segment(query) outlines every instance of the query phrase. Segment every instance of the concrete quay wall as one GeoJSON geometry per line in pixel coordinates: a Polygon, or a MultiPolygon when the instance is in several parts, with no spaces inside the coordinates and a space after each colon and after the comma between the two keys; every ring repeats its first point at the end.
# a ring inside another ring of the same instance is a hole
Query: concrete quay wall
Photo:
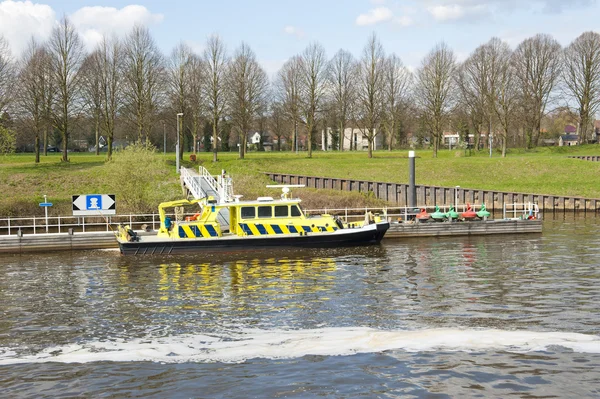
{"type": "MultiPolygon", "coordinates": [[[[425,185],[416,185],[417,197],[417,205],[421,206],[450,205],[454,204],[456,195],[459,203],[484,204],[490,212],[501,212],[505,203],[525,203],[529,202],[537,204],[540,210],[544,212],[575,212],[596,213],[600,211],[600,199],[542,194],[499,191],[425,185]]],[[[303,184],[310,188],[325,189],[371,193],[378,198],[400,206],[408,206],[408,198],[409,184],[393,183],[350,179],[273,173],[267,172],[266,175],[279,184],[303,184]]]]}

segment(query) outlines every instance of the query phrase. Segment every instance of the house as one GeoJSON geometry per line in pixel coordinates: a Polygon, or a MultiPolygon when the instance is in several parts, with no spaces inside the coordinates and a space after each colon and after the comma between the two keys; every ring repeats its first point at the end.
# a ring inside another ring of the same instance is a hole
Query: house
{"type": "Polygon", "coordinates": [[[249,138],[249,143],[257,145],[261,143],[262,137],[261,133],[257,132],[254,132],[249,138]]]}
{"type": "MultiPolygon", "coordinates": [[[[440,145],[446,147],[450,149],[454,148],[462,144],[465,140],[465,136],[460,134],[457,132],[444,132],[443,134],[442,141],[440,145]]],[[[469,133],[467,139],[467,143],[462,147],[471,148],[475,145],[475,134],[469,133]]],[[[485,133],[480,133],[479,144],[481,147],[483,144],[487,138],[485,133]]]]}
{"type": "Polygon", "coordinates": [[[596,143],[600,142],[600,120],[595,120],[594,123],[594,129],[593,129],[591,142],[596,143]]]}
{"type": "MultiPolygon", "coordinates": [[[[332,128],[327,128],[327,133],[325,130],[321,131],[321,148],[323,151],[332,150],[338,150],[340,145],[341,144],[344,151],[350,150],[355,148],[358,150],[368,150],[369,141],[367,136],[362,129],[354,128],[346,128],[344,131],[343,143],[341,142],[333,149],[333,132],[332,128]]],[[[383,141],[383,136],[375,131],[375,136],[373,142],[373,150],[378,150],[383,149],[384,144],[383,141]]]]}
{"type": "Polygon", "coordinates": [[[564,133],[568,135],[577,135],[577,129],[575,126],[571,125],[566,125],[564,129],[564,133]]]}
{"type": "Polygon", "coordinates": [[[569,146],[578,145],[579,141],[579,135],[573,134],[564,134],[566,135],[561,135],[559,139],[559,146],[569,146]]]}

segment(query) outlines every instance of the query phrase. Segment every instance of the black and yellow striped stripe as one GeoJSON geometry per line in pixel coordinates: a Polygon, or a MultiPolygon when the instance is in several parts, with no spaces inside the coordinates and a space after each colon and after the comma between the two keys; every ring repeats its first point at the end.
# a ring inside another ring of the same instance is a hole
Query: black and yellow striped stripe
{"type": "Polygon", "coordinates": [[[291,234],[300,234],[324,232],[333,232],[339,229],[335,226],[308,226],[304,225],[272,224],[250,223],[239,223],[239,229],[246,235],[253,236],[268,235],[291,234]]]}
{"type": "Polygon", "coordinates": [[[218,237],[219,235],[213,225],[194,224],[184,225],[179,225],[179,238],[195,238],[204,237],[202,238],[218,237]]]}

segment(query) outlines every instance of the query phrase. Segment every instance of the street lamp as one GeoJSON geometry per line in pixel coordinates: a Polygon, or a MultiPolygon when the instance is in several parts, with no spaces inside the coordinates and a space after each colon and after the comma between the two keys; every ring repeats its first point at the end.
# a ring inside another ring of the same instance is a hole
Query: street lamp
{"type": "Polygon", "coordinates": [[[167,122],[163,121],[163,127],[164,141],[163,150],[165,157],[166,155],[166,123],[167,122]]]}
{"type": "Polygon", "coordinates": [[[179,157],[180,149],[180,128],[179,117],[184,115],[182,114],[184,113],[177,113],[177,134],[176,155],[176,171],[179,175],[180,171],[180,155],[179,157]]]}

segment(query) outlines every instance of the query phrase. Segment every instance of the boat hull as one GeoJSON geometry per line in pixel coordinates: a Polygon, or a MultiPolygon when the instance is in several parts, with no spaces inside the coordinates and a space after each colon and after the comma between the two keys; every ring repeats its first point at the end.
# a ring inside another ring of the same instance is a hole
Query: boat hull
{"type": "Polygon", "coordinates": [[[136,241],[126,241],[118,239],[121,253],[125,255],[139,255],[193,253],[205,250],[222,250],[280,248],[332,248],[350,246],[375,245],[379,243],[390,226],[388,222],[380,222],[355,229],[341,229],[331,233],[309,233],[305,235],[282,235],[251,237],[222,237],[211,239],[202,238],[184,239],[162,239],[155,236],[142,236],[136,241]]]}

